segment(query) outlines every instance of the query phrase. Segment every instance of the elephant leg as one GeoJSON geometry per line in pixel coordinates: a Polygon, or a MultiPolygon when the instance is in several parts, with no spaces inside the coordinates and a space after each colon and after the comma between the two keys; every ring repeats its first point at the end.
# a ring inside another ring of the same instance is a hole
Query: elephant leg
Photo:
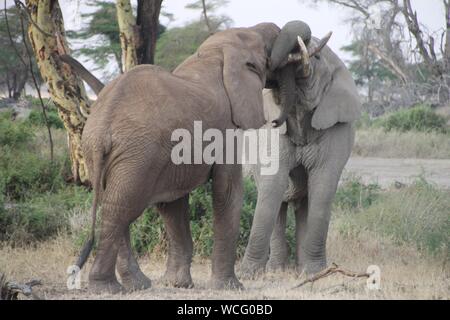
{"type": "Polygon", "coordinates": [[[125,225],[122,220],[121,217],[127,209],[122,207],[104,202],[102,208],[102,218],[100,236],[95,259],[89,275],[89,289],[94,292],[99,293],[104,292],[117,293],[123,291],[123,288],[117,280],[115,273],[115,269],[118,252],[125,230],[125,225]]]}
{"type": "Polygon", "coordinates": [[[308,198],[304,197],[303,199],[298,199],[295,203],[295,209],[296,231],[295,235],[296,243],[296,265],[300,272],[301,272],[305,262],[301,260],[305,257],[304,256],[301,245],[304,241],[306,233],[307,224],[308,204],[308,198]]]}
{"type": "Polygon", "coordinates": [[[300,244],[298,261],[302,263],[299,267],[303,269],[307,274],[313,274],[321,271],[326,268],[327,264],[326,253],[326,243],[330,219],[332,202],[334,198],[338,184],[339,176],[332,170],[330,165],[330,169],[324,168],[313,170],[310,174],[308,184],[308,213],[306,221],[306,232],[304,239],[300,239],[300,244]]]}
{"type": "Polygon", "coordinates": [[[283,202],[280,209],[277,219],[275,227],[272,233],[270,241],[270,256],[266,268],[271,271],[276,271],[285,269],[288,263],[289,252],[289,248],[286,237],[286,230],[288,202],[283,202]]]}
{"type": "Polygon", "coordinates": [[[280,165],[280,169],[276,175],[270,176],[260,176],[258,179],[258,197],[249,240],[240,269],[241,276],[247,278],[253,278],[264,271],[265,269],[269,253],[270,239],[273,232],[279,211],[282,203],[283,197],[288,185],[288,168],[280,165]]]}
{"type": "Polygon", "coordinates": [[[165,284],[180,288],[192,288],[193,284],[190,271],[193,251],[193,246],[190,228],[189,211],[189,195],[186,196],[173,202],[159,205],[158,210],[162,217],[169,237],[169,251],[165,274],[162,279],[165,284]]]}
{"type": "Polygon", "coordinates": [[[151,281],[141,270],[132,252],[130,240],[130,233],[129,226],[127,226],[124,231],[118,254],[117,265],[117,270],[120,276],[122,284],[127,291],[143,290],[151,287],[151,281]]]}
{"type": "Polygon", "coordinates": [[[212,256],[212,273],[210,282],[210,286],[215,289],[243,289],[242,285],[237,278],[235,274],[235,265],[237,241],[239,236],[240,218],[243,202],[243,193],[242,170],[241,166],[237,165],[215,165],[213,172],[213,200],[214,218],[213,222],[214,234],[214,242],[212,256]]]}

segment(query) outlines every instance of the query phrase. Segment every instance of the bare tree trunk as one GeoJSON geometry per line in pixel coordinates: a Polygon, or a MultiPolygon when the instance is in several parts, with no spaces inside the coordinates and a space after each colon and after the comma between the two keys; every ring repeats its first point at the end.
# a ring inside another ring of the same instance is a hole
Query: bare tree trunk
{"type": "Polygon", "coordinates": [[[444,58],[446,73],[450,73],[450,5],[448,0],[444,0],[445,11],[446,17],[446,36],[444,53],[444,58]]]}
{"type": "Polygon", "coordinates": [[[24,89],[26,83],[28,79],[28,70],[27,66],[25,66],[25,70],[23,66],[18,72],[17,75],[17,79],[14,90],[13,97],[17,101],[20,97],[24,89]]]}
{"type": "Polygon", "coordinates": [[[73,73],[71,68],[59,59],[59,55],[65,53],[70,53],[64,36],[65,32],[61,10],[57,0],[26,0],[26,4],[34,23],[30,23],[28,32],[30,40],[42,78],[47,85],[50,94],[53,101],[57,107],[60,116],[63,121],[68,134],[70,156],[72,163],[72,171],[74,182],[86,182],[88,178],[88,174],[81,147],[81,136],[85,122],[88,116],[90,105],[82,81],[73,73]]]}
{"type": "Polygon", "coordinates": [[[135,19],[133,15],[132,8],[129,0],[117,0],[116,4],[118,21],[120,33],[120,37],[122,50],[122,64],[124,72],[128,71],[132,68],[138,64],[137,53],[137,49],[139,42],[137,28],[135,19]]]}
{"type": "Polygon", "coordinates": [[[159,18],[162,0],[138,0],[138,6],[136,24],[137,24],[140,36],[139,46],[137,48],[137,52],[138,64],[154,64],[154,58],[156,43],[158,35],[159,23],[159,18]]]}
{"type": "Polygon", "coordinates": [[[429,68],[434,75],[439,78],[442,76],[442,70],[439,65],[431,53],[428,49],[423,38],[423,33],[420,26],[417,15],[417,12],[413,11],[412,6],[410,0],[404,0],[403,10],[402,11],[404,16],[407,23],[409,32],[413,35],[415,39],[420,53],[425,63],[429,68]]]}
{"type": "Polygon", "coordinates": [[[207,13],[206,2],[205,0],[201,0],[202,4],[203,15],[209,32],[211,34],[213,34],[213,32],[207,13]]]}

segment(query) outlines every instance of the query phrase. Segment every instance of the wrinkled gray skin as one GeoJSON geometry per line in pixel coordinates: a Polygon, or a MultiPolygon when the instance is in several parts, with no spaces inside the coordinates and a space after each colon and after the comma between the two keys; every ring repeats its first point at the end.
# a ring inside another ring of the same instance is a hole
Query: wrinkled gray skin
{"type": "MultiPolygon", "coordinates": [[[[286,212],[289,203],[294,207],[296,222],[296,262],[299,272],[304,271],[309,274],[316,273],[327,267],[326,250],[326,243],[330,217],[331,206],[342,171],[350,155],[354,140],[354,131],[352,123],[360,117],[360,103],[353,79],[343,63],[328,47],[324,47],[319,55],[311,58],[312,73],[308,78],[296,77],[296,110],[307,110],[303,123],[299,124],[304,130],[307,143],[303,146],[295,145],[287,135],[280,135],[280,169],[276,175],[264,176],[260,175],[260,165],[250,166],[249,170],[257,183],[258,197],[250,238],[240,269],[241,277],[253,277],[264,271],[266,266],[271,269],[285,268],[289,252],[286,240],[286,212]]],[[[282,48],[274,47],[273,52],[284,52],[285,56],[278,58],[283,61],[291,50],[292,43],[278,43],[282,48]]],[[[265,109],[273,109],[277,108],[270,90],[264,97],[265,109]]],[[[318,46],[319,40],[313,37],[308,46],[318,46]]],[[[288,120],[293,116],[289,113],[288,120]]]]}
{"type": "MultiPolygon", "coordinates": [[[[171,142],[171,136],[175,129],[185,128],[193,135],[194,121],[202,121],[203,130],[217,128],[224,134],[225,130],[239,127],[245,129],[261,127],[265,123],[262,107],[262,90],[265,84],[268,56],[280,29],[272,23],[264,23],[251,28],[230,29],[213,35],[202,44],[196,53],[185,61],[172,74],[156,66],[145,65],[136,67],[113,81],[102,89],[87,121],[82,136],[82,146],[95,193],[93,208],[94,222],[97,204],[101,195],[102,207],[100,237],[96,255],[89,277],[89,286],[91,290],[117,292],[123,290],[145,289],[151,286],[151,282],[140,269],[131,251],[129,225],[140,216],[145,208],[156,205],[164,221],[170,242],[169,253],[164,280],[175,287],[192,287],[190,268],[193,248],[189,222],[188,202],[190,191],[212,179],[214,216],[214,244],[212,256],[212,273],[210,283],[211,288],[242,288],[241,284],[236,277],[234,269],[236,244],[239,233],[240,214],[243,201],[242,170],[241,165],[175,165],[171,159],[171,151],[178,142],[171,142]],[[121,285],[116,278],[116,269],[121,279],[121,285]]],[[[93,240],[93,233],[90,240],[84,248],[78,264],[81,268],[88,256],[93,240]]]]}
{"type": "Polygon", "coordinates": [[[301,21],[291,21],[284,26],[277,39],[274,45],[274,49],[271,54],[271,65],[272,77],[278,83],[274,90],[274,98],[280,106],[281,111],[279,117],[271,122],[278,128],[286,122],[288,135],[291,136],[291,140],[298,145],[304,145],[306,138],[301,127],[297,124],[302,121],[305,114],[296,109],[296,91],[295,93],[297,64],[289,64],[282,68],[277,68],[286,59],[286,52],[291,53],[297,53],[299,50],[297,39],[297,35],[301,37],[306,45],[308,45],[312,36],[310,27],[305,23],[301,21]]]}

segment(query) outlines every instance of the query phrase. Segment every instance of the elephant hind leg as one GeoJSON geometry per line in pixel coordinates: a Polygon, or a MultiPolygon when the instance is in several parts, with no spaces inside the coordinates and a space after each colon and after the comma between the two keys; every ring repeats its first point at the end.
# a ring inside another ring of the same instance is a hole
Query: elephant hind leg
{"type": "Polygon", "coordinates": [[[119,248],[124,232],[124,224],[120,221],[120,217],[123,211],[120,207],[106,203],[103,203],[102,210],[102,220],[99,241],[94,262],[89,274],[89,290],[98,293],[106,292],[113,293],[123,292],[124,289],[117,280],[115,273],[116,262],[119,248]]]}
{"type": "Polygon", "coordinates": [[[117,280],[115,272],[117,264],[119,270],[125,272],[123,265],[123,261],[127,259],[137,267],[137,263],[131,255],[131,250],[128,243],[123,239],[129,240],[129,225],[133,221],[142,213],[146,205],[146,199],[142,194],[143,186],[138,176],[134,176],[133,180],[129,174],[125,180],[120,170],[112,173],[108,178],[108,183],[103,194],[101,214],[101,226],[96,256],[89,275],[89,289],[98,292],[107,291],[115,293],[125,290],[117,280]],[[118,266],[117,262],[119,251],[124,245],[127,248],[121,250],[121,262],[118,266]]]}
{"type": "Polygon", "coordinates": [[[124,231],[118,254],[117,265],[117,270],[120,276],[122,284],[127,291],[143,290],[151,287],[151,281],[141,270],[132,252],[130,240],[130,233],[129,226],[127,226],[124,231]]]}
{"type": "Polygon", "coordinates": [[[189,195],[184,197],[173,202],[159,205],[158,210],[162,217],[169,237],[169,253],[166,267],[166,271],[162,279],[163,282],[174,287],[185,288],[193,288],[193,284],[190,272],[193,250],[193,246],[190,228],[189,211],[189,195]]]}
{"type": "Polygon", "coordinates": [[[210,282],[210,286],[214,289],[243,289],[243,285],[240,283],[235,274],[235,266],[237,242],[239,236],[240,218],[243,202],[242,167],[233,165],[216,165],[213,170],[213,197],[214,219],[213,223],[214,231],[214,242],[212,256],[212,273],[210,282]]]}
{"type": "Polygon", "coordinates": [[[288,205],[285,201],[281,206],[277,219],[277,221],[270,240],[270,256],[266,268],[269,271],[274,271],[283,270],[287,267],[289,255],[289,247],[287,242],[286,235],[287,213],[288,205]]]}

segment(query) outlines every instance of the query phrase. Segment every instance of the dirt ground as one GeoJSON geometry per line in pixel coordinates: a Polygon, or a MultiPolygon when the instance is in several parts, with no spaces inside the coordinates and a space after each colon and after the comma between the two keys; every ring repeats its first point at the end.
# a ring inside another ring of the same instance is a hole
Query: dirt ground
{"type": "Polygon", "coordinates": [[[82,290],[69,291],[66,286],[66,268],[75,261],[75,253],[69,239],[61,237],[35,248],[22,249],[0,248],[0,269],[5,271],[9,278],[22,283],[34,279],[41,279],[44,285],[34,291],[43,299],[217,299],[376,299],[450,299],[450,268],[445,260],[434,259],[422,255],[412,247],[398,246],[376,236],[368,234],[349,237],[338,233],[332,227],[328,242],[329,262],[335,262],[343,268],[363,274],[369,265],[378,265],[381,270],[381,289],[377,291],[368,291],[365,279],[354,279],[339,275],[334,275],[297,289],[293,288],[304,279],[292,270],[278,273],[267,274],[256,280],[243,281],[245,291],[215,291],[207,289],[207,282],[210,272],[209,260],[195,260],[192,266],[192,275],[195,285],[194,289],[178,289],[166,287],[158,280],[165,270],[164,257],[145,257],[139,260],[143,272],[153,280],[153,287],[147,290],[127,294],[111,295],[93,295],[86,289],[89,264],[82,270],[82,290]]]}
{"type": "MultiPolygon", "coordinates": [[[[367,232],[350,235],[339,233],[331,223],[327,249],[330,265],[333,261],[345,269],[360,273],[366,272],[369,265],[378,265],[381,270],[381,289],[377,291],[368,291],[365,279],[354,279],[339,275],[334,275],[297,289],[293,288],[305,278],[290,270],[284,272],[267,274],[255,280],[242,281],[246,289],[242,291],[213,291],[206,288],[210,272],[210,260],[194,260],[192,267],[192,275],[195,285],[194,289],[178,289],[166,287],[158,280],[165,270],[165,258],[148,256],[140,259],[141,269],[153,280],[153,287],[147,290],[127,294],[113,295],[92,295],[87,289],[87,275],[92,258],[82,272],[82,290],[68,290],[66,284],[67,279],[66,270],[76,259],[73,245],[66,235],[31,248],[22,248],[0,247],[0,270],[6,273],[8,279],[23,283],[33,279],[40,279],[44,285],[35,291],[41,298],[48,299],[446,299],[450,299],[450,267],[447,259],[431,257],[418,251],[413,247],[394,244],[388,239],[367,232]]],[[[420,175],[444,188],[450,188],[450,160],[418,160],[396,159],[351,158],[344,174],[361,176],[364,182],[376,182],[384,186],[388,186],[397,181],[404,183],[410,182],[420,175]]]]}
{"type": "Polygon", "coordinates": [[[450,160],[432,160],[410,159],[394,159],[372,158],[362,158],[354,157],[349,160],[344,172],[344,177],[351,175],[361,177],[363,182],[368,183],[377,183],[383,187],[388,187],[396,182],[400,182],[405,184],[409,184],[420,176],[425,178],[429,182],[433,183],[442,188],[450,188],[450,160]]]}

